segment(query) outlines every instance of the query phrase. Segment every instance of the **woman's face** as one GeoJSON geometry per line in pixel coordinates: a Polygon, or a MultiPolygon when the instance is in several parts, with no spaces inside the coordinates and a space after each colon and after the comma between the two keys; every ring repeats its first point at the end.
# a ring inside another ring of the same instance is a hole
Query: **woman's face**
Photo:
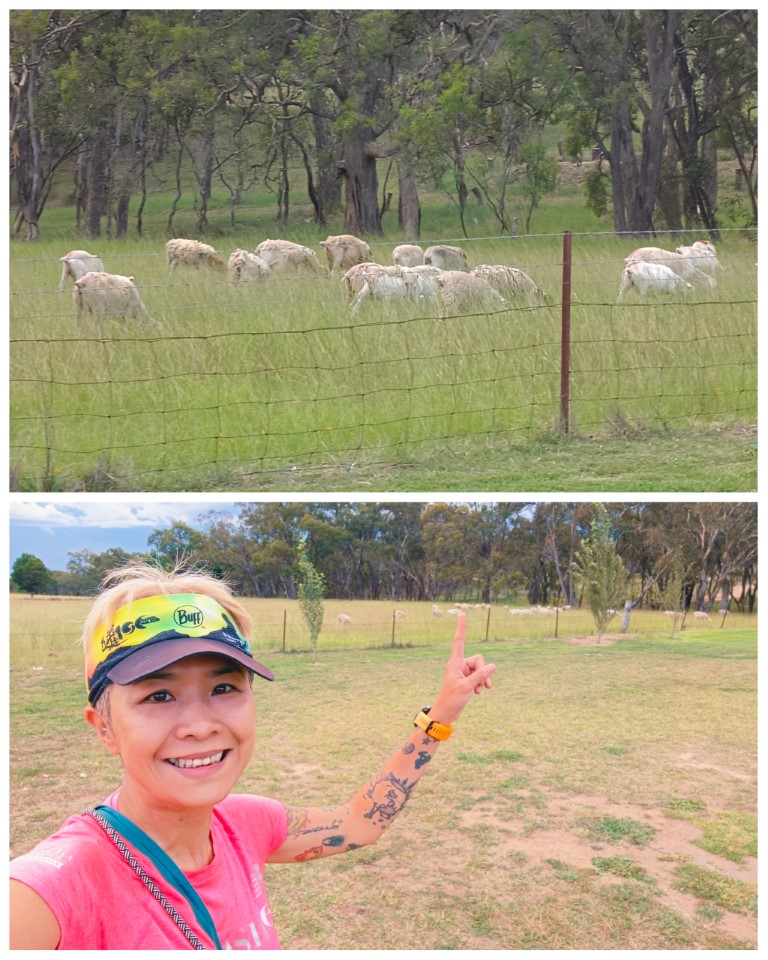
{"type": "Polygon", "coordinates": [[[86,719],[96,727],[108,749],[122,759],[125,774],[124,789],[151,808],[167,810],[185,810],[211,807],[229,794],[251,758],[255,742],[255,705],[247,670],[219,655],[200,654],[187,658],[131,684],[110,686],[110,719],[107,732],[102,732],[102,722],[93,708],[86,708],[86,719]]]}

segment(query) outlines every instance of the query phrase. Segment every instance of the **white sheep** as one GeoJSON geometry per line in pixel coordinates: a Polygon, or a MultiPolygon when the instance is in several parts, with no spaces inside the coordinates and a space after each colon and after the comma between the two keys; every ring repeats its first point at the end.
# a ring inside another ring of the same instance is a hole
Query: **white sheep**
{"type": "Polygon", "coordinates": [[[677,253],[690,259],[698,271],[713,276],[723,269],[717,257],[716,249],[713,243],[707,240],[696,240],[689,246],[681,245],[676,248],[677,253]]]}
{"type": "Polygon", "coordinates": [[[222,258],[212,246],[195,240],[180,238],[175,238],[168,241],[165,245],[167,264],[169,273],[173,272],[177,266],[182,265],[197,268],[209,268],[219,271],[224,271],[226,266],[222,258]]]}
{"type": "Polygon", "coordinates": [[[438,305],[442,318],[465,311],[482,310],[506,302],[502,296],[484,280],[461,271],[445,270],[434,277],[438,305]]]}
{"type": "Polygon", "coordinates": [[[230,255],[227,266],[229,278],[232,282],[262,281],[269,276],[269,266],[258,256],[245,250],[237,249],[230,255]]]}
{"type": "Polygon", "coordinates": [[[318,244],[325,249],[330,270],[333,275],[339,272],[343,272],[358,264],[372,261],[373,257],[370,246],[364,241],[352,235],[339,235],[335,236],[328,236],[326,240],[318,244]]]}
{"type": "Polygon", "coordinates": [[[432,604],[432,615],[435,617],[442,617],[445,615],[441,608],[436,604],[432,604]]]}
{"type": "Polygon", "coordinates": [[[404,611],[397,609],[394,611],[394,615],[395,619],[403,619],[407,618],[407,613],[404,611]]]}
{"type": "Polygon", "coordinates": [[[98,334],[100,335],[100,321],[104,316],[115,315],[142,322],[150,319],[134,283],[134,278],[102,272],[89,272],[74,282],[73,299],[77,327],[80,331],[82,318],[87,313],[93,317],[98,334]]]}
{"type": "Polygon", "coordinates": [[[504,265],[492,265],[482,264],[472,269],[469,274],[483,279],[507,300],[512,301],[522,301],[532,305],[544,302],[546,298],[544,293],[530,277],[520,269],[504,265]]]}
{"type": "Polygon", "coordinates": [[[358,264],[348,269],[344,274],[341,279],[346,291],[348,297],[351,301],[358,295],[365,286],[366,276],[380,271],[384,271],[388,268],[374,262],[365,262],[367,263],[358,264]]]}
{"type": "Polygon", "coordinates": [[[698,610],[693,612],[694,619],[704,620],[708,621],[711,619],[708,613],[704,611],[698,610]]]}
{"type": "Polygon", "coordinates": [[[627,264],[622,274],[617,302],[621,302],[626,294],[631,290],[635,290],[639,296],[653,295],[665,293],[673,294],[678,292],[692,289],[691,285],[663,263],[653,263],[642,261],[635,261],[627,264]]]}
{"type": "Polygon", "coordinates": [[[338,624],[343,625],[348,625],[353,623],[352,618],[348,615],[344,613],[339,613],[336,618],[338,624]]]}
{"type": "Polygon", "coordinates": [[[424,264],[428,265],[435,266],[442,270],[452,270],[469,271],[466,254],[461,248],[453,246],[443,245],[432,245],[427,248],[424,254],[424,264]]]}
{"type": "Polygon", "coordinates": [[[98,257],[84,250],[72,250],[59,259],[63,266],[59,289],[60,293],[64,291],[66,279],[70,276],[75,282],[89,272],[104,272],[103,263],[98,257]]]}
{"type": "Polygon", "coordinates": [[[269,265],[271,273],[276,274],[326,276],[327,272],[317,258],[316,254],[309,248],[292,242],[279,239],[267,239],[258,245],[254,253],[269,265]]]}
{"type": "Polygon", "coordinates": [[[425,256],[424,251],[420,246],[412,244],[403,244],[395,247],[392,252],[392,261],[394,265],[411,267],[416,266],[423,265],[425,256]]]}
{"type": "Polygon", "coordinates": [[[433,301],[436,295],[435,280],[440,271],[436,268],[424,265],[410,268],[393,266],[385,267],[371,264],[367,267],[362,267],[354,280],[363,282],[357,295],[350,305],[352,314],[356,314],[364,302],[374,299],[379,300],[405,299],[416,300],[422,297],[427,301],[433,301]]]}
{"type": "Polygon", "coordinates": [[[706,287],[713,287],[717,285],[714,278],[698,270],[695,261],[691,257],[685,256],[673,251],[669,251],[656,247],[641,247],[633,251],[624,261],[628,264],[636,262],[657,263],[664,265],[684,280],[694,282],[706,287]]]}

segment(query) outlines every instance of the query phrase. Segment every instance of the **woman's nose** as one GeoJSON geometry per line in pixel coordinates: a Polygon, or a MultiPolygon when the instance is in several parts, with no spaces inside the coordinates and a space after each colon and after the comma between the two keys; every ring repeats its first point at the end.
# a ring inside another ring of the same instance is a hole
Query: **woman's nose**
{"type": "Polygon", "coordinates": [[[192,700],[181,705],[181,709],[176,723],[176,733],[179,738],[192,737],[198,739],[202,739],[209,736],[220,728],[220,723],[210,705],[206,699],[193,698],[192,700]]]}

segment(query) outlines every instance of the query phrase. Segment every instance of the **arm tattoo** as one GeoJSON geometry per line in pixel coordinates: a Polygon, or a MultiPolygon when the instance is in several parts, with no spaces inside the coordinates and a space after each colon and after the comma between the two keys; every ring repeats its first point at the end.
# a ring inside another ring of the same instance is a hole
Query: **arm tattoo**
{"type": "Polygon", "coordinates": [[[424,751],[419,751],[418,759],[415,762],[415,768],[419,769],[426,764],[431,761],[431,756],[428,752],[424,751]]]}
{"type": "Polygon", "coordinates": [[[399,779],[391,773],[379,773],[372,782],[366,794],[372,802],[371,809],[363,815],[367,819],[373,820],[383,828],[395,817],[406,803],[415,784],[409,784],[407,779],[399,779]]]}
{"type": "Polygon", "coordinates": [[[406,755],[413,753],[415,749],[415,745],[409,742],[406,742],[402,748],[402,753],[406,755]]]}

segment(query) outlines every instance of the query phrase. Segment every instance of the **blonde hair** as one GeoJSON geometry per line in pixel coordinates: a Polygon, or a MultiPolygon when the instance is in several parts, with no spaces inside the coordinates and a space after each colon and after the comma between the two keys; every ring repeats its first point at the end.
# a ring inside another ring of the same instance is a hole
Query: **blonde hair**
{"type": "Polygon", "coordinates": [[[81,639],[85,651],[89,640],[101,623],[109,621],[119,608],[140,599],[153,596],[187,593],[204,594],[214,599],[229,613],[242,636],[250,642],[252,638],[253,622],[251,616],[237,599],[227,583],[203,571],[188,571],[179,563],[170,571],[141,562],[128,564],[110,571],[102,578],[101,591],[96,596],[84,621],[81,639]]]}

